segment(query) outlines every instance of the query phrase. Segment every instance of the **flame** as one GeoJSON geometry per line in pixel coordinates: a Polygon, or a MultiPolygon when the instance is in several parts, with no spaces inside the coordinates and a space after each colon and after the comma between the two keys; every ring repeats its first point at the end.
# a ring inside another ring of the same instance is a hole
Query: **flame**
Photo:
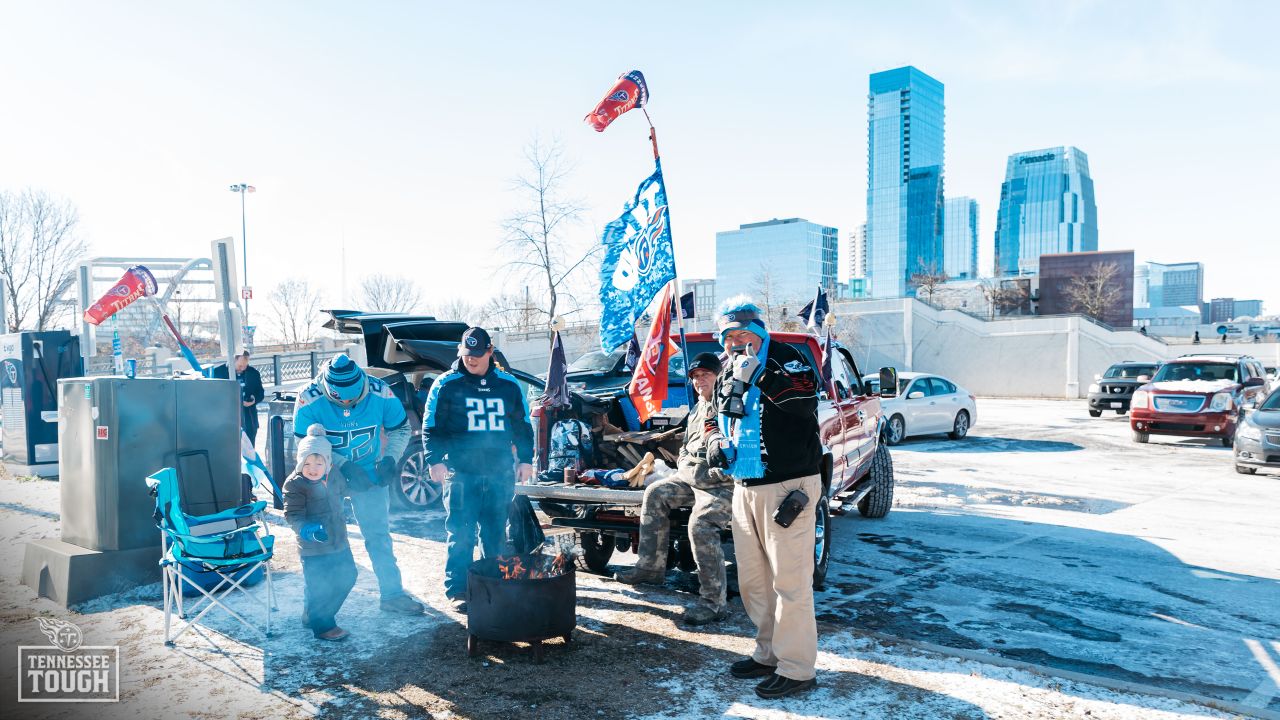
{"type": "Polygon", "coordinates": [[[536,579],[547,579],[562,575],[566,572],[569,556],[564,553],[559,553],[553,557],[542,554],[499,556],[494,560],[503,580],[536,579]]]}

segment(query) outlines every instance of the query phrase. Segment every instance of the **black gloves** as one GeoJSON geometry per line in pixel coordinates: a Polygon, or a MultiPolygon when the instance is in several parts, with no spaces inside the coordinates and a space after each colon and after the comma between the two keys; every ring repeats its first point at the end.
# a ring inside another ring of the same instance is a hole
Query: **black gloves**
{"type": "Polygon", "coordinates": [[[349,487],[357,491],[370,489],[375,486],[374,478],[370,476],[369,472],[356,462],[352,461],[348,461],[342,465],[340,469],[343,475],[346,479],[349,487]]]}
{"type": "Polygon", "coordinates": [[[378,461],[375,467],[376,475],[375,483],[379,486],[387,486],[398,477],[397,464],[395,460],[389,456],[383,458],[378,461]]]}
{"type": "Polygon", "coordinates": [[[727,446],[727,442],[720,437],[709,438],[706,451],[706,455],[708,466],[712,468],[727,469],[731,463],[727,446]]]}

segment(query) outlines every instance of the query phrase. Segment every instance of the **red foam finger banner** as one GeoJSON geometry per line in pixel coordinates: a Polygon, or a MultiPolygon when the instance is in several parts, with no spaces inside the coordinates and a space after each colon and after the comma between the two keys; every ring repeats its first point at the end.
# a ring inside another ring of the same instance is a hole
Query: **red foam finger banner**
{"type": "Polygon", "coordinates": [[[93,325],[98,325],[141,297],[153,295],[157,292],[158,286],[153,275],[145,266],[139,265],[129,268],[117,283],[84,312],[84,320],[93,325]]]}

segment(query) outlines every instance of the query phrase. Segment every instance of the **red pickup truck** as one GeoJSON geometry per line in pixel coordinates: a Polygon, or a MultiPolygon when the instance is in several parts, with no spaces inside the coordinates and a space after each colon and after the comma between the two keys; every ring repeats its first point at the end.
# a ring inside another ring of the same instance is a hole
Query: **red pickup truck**
{"type": "MultiPolygon", "coordinates": [[[[883,518],[891,509],[894,483],[892,462],[887,447],[881,442],[885,429],[879,396],[862,384],[861,374],[848,350],[833,342],[832,372],[820,391],[819,429],[825,452],[820,469],[824,493],[818,508],[815,542],[815,588],[824,585],[829,557],[831,508],[853,503],[864,517],[883,518]]],[[[608,563],[614,551],[633,551],[638,542],[639,512],[643,491],[568,484],[550,479],[517,485],[517,492],[535,500],[554,525],[573,528],[583,552],[578,561],[583,568],[601,574],[608,572],[608,563]]],[[[688,508],[673,513],[670,562],[690,571],[695,567],[687,534],[688,508]]],[[[621,426],[623,416],[618,403],[621,396],[597,399],[580,393],[575,395],[573,413],[583,419],[595,413],[606,413],[621,426]]],[[[819,339],[804,333],[772,333],[771,342],[785,342],[799,351],[816,369],[823,364],[819,339]]],[[[537,406],[533,412],[540,470],[546,467],[551,419],[537,406]]],[[[722,348],[709,332],[687,335],[689,358],[701,352],[722,352],[722,348]]],[[[892,369],[884,368],[889,379],[879,384],[891,398],[898,387],[892,369]]]]}

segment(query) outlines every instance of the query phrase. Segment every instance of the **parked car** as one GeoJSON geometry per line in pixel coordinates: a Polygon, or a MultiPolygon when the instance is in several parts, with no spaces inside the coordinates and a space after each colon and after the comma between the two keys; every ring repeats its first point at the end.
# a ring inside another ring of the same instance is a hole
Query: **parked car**
{"type": "MultiPolygon", "coordinates": [[[[366,372],[385,381],[404,405],[412,433],[411,439],[399,463],[399,480],[389,488],[390,495],[401,509],[417,512],[439,505],[443,487],[431,479],[422,457],[421,428],[426,396],[434,379],[447,370],[457,357],[457,344],[468,325],[460,322],[441,321],[430,316],[338,310],[329,310],[331,319],[323,326],[341,333],[362,337],[367,359],[366,372]]],[[[269,403],[268,420],[268,460],[273,475],[282,479],[291,468],[294,443],[292,416],[296,393],[310,384],[304,380],[292,389],[279,391],[269,403]]],[[[539,392],[543,384],[538,378],[510,367],[500,351],[495,351],[495,360],[525,386],[528,392],[539,392]]]]}
{"type": "MultiPolygon", "coordinates": [[[[624,388],[632,379],[632,369],[626,367],[626,347],[607,353],[599,350],[589,351],[570,363],[567,370],[567,379],[572,389],[598,395],[609,395],[624,388]]],[[[669,360],[669,387],[681,389],[677,393],[683,399],[686,380],[683,373],[684,367],[684,356],[676,352],[669,360]]],[[[545,372],[537,376],[545,381],[545,372]]]]}
{"type": "Polygon", "coordinates": [[[1237,429],[1234,442],[1235,471],[1242,474],[1255,474],[1258,469],[1280,470],[1280,389],[1272,391],[1259,405],[1256,410],[1247,410],[1237,429]]]}
{"type": "Polygon", "coordinates": [[[1245,408],[1255,406],[1266,394],[1265,372],[1260,362],[1249,356],[1194,354],[1179,357],[1164,364],[1152,379],[1133,393],[1130,410],[1130,425],[1133,439],[1139,443],[1147,443],[1151,434],[1218,439],[1224,447],[1232,447],[1237,427],[1245,408]]]}
{"type": "MultiPolygon", "coordinates": [[[[898,373],[898,392],[896,396],[883,402],[883,412],[886,418],[884,441],[890,445],[896,445],[911,436],[946,433],[955,441],[964,438],[976,422],[976,400],[973,394],[942,376],[910,372],[898,373]]],[[[863,381],[870,383],[878,390],[875,376],[866,376],[863,381]]]]}
{"type": "MultiPolygon", "coordinates": [[[[881,399],[864,384],[850,353],[835,342],[831,376],[819,392],[819,428],[825,451],[820,471],[824,493],[817,503],[814,585],[820,588],[825,580],[831,546],[829,517],[833,498],[855,506],[864,517],[881,518],[891,510],[894,484],[892,462],[887,448],[879,441],[884,432],[881,399]]],[[[638,490],[576,487],[550,477],[517,486],[517,492],[535,500],[554,525],[573,528],[582,551],[578,564],[592,572],[605,573],[614,551],[634,550],[639,538],[639,507],[644,493],[638,490]]],[[[539,472],[546,469],[551,428],[559,420],[578,419],[595,428],[592,415],[603,413],[608,422],[623,428],[626,418],[620,407],[624,395],[620,391],[601,405],[592,405],[593,395],[577,394],[570,413],[548,413],[541,407],[533,408],[539,472]]],[[[688,508],[681,508],[672,514],[670,562],[690,570],[694,567],[687,531],[688,508]]],[[[817,338],[803,333],[771,333],[771,342],[784,342],[796,349],[815,368],[820,366],[821,351],[817,338]]],[[[710,333],[688,334],[688,352],[691,357],[703,351],[722,352],[722,348],[710,333]]],[[[892,395],[897,383],[888,380],[888,395],[892,395]]],[[[885,368],[886,377],[893,378],[893,369],[885,368]]]]}
{"type": "Polygon", "coordinates": [[[1122,415],[1128,412],[1133,392],[1152,378],[1160,367],[1158,362],[1138,362],[1126,360],[1112,365],[1103,373],[1095,376],[1095,382],[1088,387],[1087,401],[1089,416],[1099,418],[1104,410],[1114,410],[1117,414],[1122,415]]]}

